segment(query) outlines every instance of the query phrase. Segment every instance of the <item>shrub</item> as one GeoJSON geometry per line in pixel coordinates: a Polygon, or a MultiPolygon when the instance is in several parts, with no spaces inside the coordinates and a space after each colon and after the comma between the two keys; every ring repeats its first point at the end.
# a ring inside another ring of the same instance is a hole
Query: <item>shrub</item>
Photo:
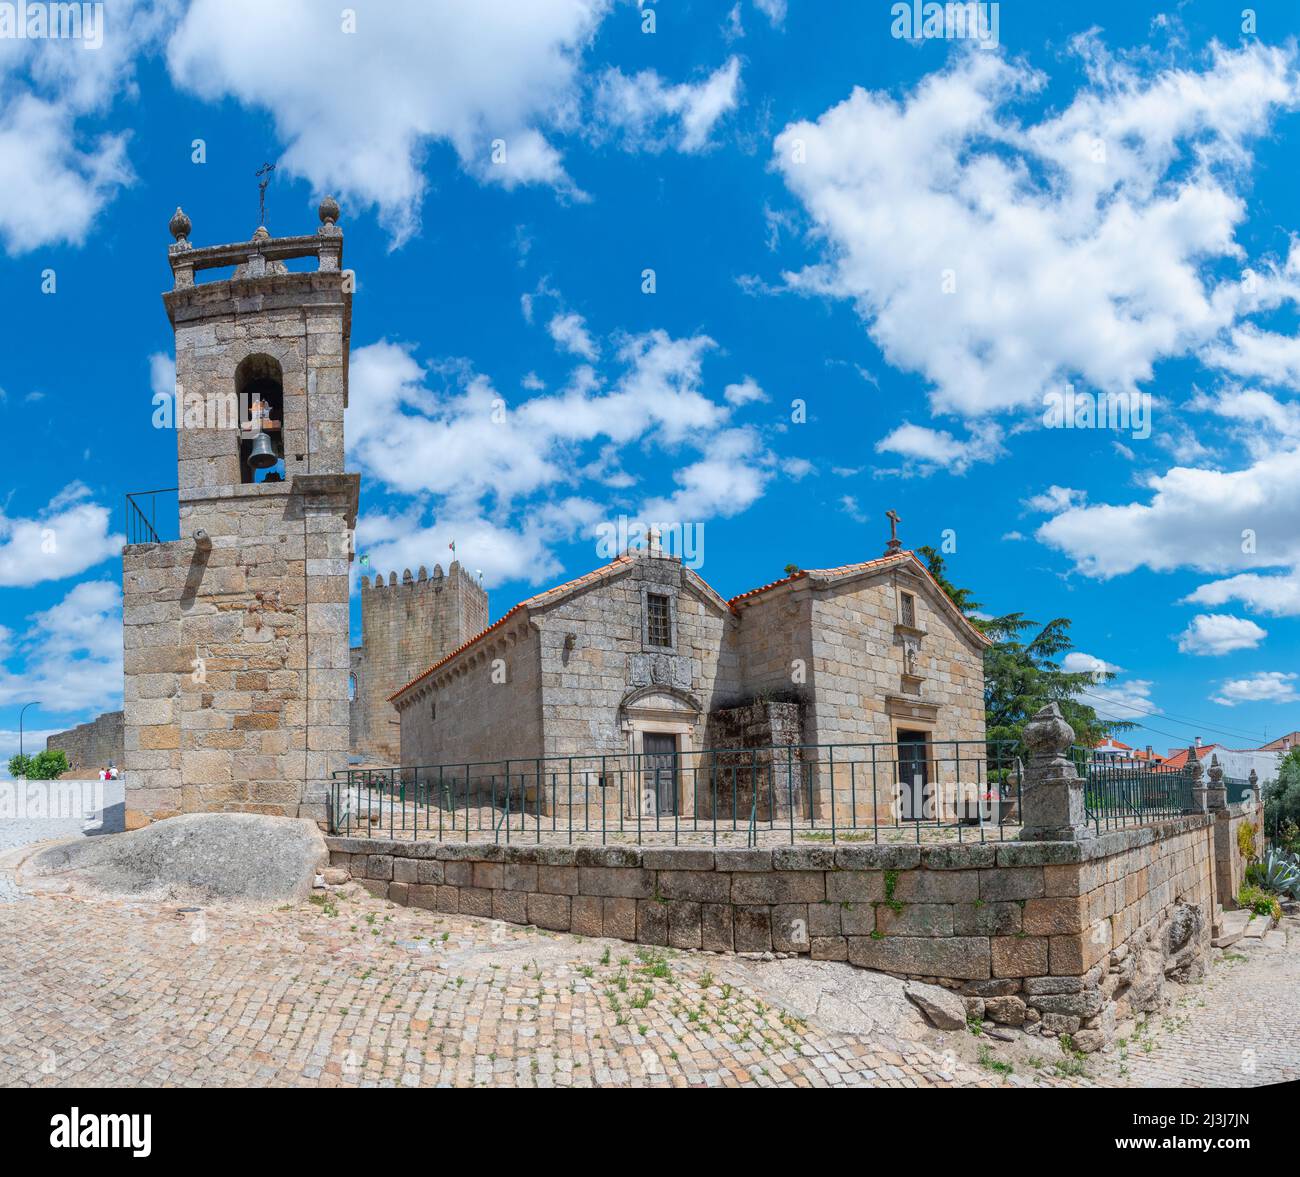
{"type": "Polygon", "coordinates": [[[69,769],[65,753],[60,750],[50,751],[46,750],[33,755],[15,755],[10,758],[8,766],[11,777],[35,780],[47,780],[56,778],[69,769]]]}
{"type": "Polygon", "coordinates": [[[1280,919],[1282,914],[1280,905],[1275,897],[1266,893],[1257,886],[1247,885],[1241,889],[1236,901],[1241,907],[1249,910],[1258,915],[1271,916],[1275,919],[1280,919]]]}
{"type": "Polygon", "coordinates": [[[1255,831],[1254,826],[1248,821],[1243,821],[1238,828],[1237,837],[1238,847],[1243,860],[1249,863],[1254,861],[1257,853],[1255,831]]]}

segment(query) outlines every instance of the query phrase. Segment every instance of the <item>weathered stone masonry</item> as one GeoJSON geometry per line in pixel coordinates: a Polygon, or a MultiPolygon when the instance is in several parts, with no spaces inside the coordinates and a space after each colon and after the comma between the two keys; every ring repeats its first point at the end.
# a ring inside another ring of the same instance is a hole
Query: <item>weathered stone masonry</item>
{"type": "Polygon", "coordinates": [[[674,948],[745,952],[784,951],[942,983],[970,998],[972,1011],[999,1023],[1039,1022],[1049,1034],[1069,1033],[1084,1051],[1102,1046],[1118,1018],[1159,1006],[1166,971],[1193,962],[1208,940],[1208,923],[1192,927],[1181,943],[1163,940],[1181,907],[1213,911],[1213,822],[1194,814],[1158,825],[1120,831],[1081,843],[1015,843],[926,846],[794,847],[772,850],[457,844],[330,838],[332,865],[345,867],[373,893],[402,904],[674,948]]]}
{"type": "Polygon", "coordinates": [[[111,763],[120,768],[124,762],[124,746],[123,711],[113,711],[99,715],[93,720],[47,738],[46,747],[49,751],[63,750],[71,769],[103,768],[111,763]]]}
{"type": "Polygon", "coordinates": [[[330,773],[345,766],[348,747],[348,571],[359,478],[343,472],[351,293],[340,264],[343,244],[331,199],[321,205],[321,228],[314,236],[271,238],[263,228],[248,242],[193,250],[188,241],[189,222],[179,210],[171,225],[178,242],[168,251],[175,285],[163,298],[176,335],[177,413],[198,405],[198,417],[177,430],[180,540],[129,545],[123,552],[124,692],[128,827],[182,812],[236,810],[323,818],[330,773]],[[253,377],[281,397],[278,437],[283,480],[248,481],[242,458],[250,436],[218,412],[253,377]],[[195,284],[195,270],[232,266],[231,279],[195,284]],[[284,262],[299,257],[317,257],[318,270],[290,273],[284,262]]]}

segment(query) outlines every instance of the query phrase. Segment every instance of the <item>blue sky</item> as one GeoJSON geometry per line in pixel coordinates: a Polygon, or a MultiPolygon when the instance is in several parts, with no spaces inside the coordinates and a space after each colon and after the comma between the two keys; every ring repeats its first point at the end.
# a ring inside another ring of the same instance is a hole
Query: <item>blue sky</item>
{"type": "Polygon", "coordinates": [[[267,209],[272,233],[309,232],[325,191],[341,201],[347,266],[356,271],[348,464],[364,475],[358,545],[376,571],[447,563],[452,539],[465,566],[483,570],[495,618],[523,596],[598,564],[597,530],[621,515],[703,528],[702,575],[727,596],[780,576],[786,563],[822,568],[880,555],[894,507],[907,546],[946,542],[951,575],[993,611],[1072,619],[1077,667],[1115,670],[1089,701],[1145,727],[1126,739],[1164,749],[1202,738],[1245,747],[1300,727],[1300,510],[1299,250],[1292,256],[1300,94],[1293,5],[1221,3],[998,6],[997,43],[893,36],[890,3],[754,0],[649,5],[597,0],[315,3],[311,0],[106,3],[101,43],[0,38],[0,288],[5,296],[0,408],[9,442],[0,496],[0,753],[15,751],[19,705],[35,738],[120,704],[120,552],[125,492],[175,485],[175,437],[152,427],[154,392],[169,387],[167,219],[182,204],[199,245],[248,238],[257,224],[256,168],[277,161],[267,209]],[[1125,428],[1048,428],[1045,408],[1067,394],[1135,409],[1125,428]]]}

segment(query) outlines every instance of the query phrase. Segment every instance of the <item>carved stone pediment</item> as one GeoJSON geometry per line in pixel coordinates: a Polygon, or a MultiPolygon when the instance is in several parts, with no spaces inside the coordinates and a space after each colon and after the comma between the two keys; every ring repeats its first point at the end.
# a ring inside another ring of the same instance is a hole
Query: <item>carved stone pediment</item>
{"type": "Polygon", "coordinates": [[[700,702],[686,691],[671,687],[646,686],[630,691],[620,703],[620,709],[624,714],[653,712],[662,715],[674,714],[695,719],[701,712],[700,702]]]}
{"type": "Polygon", "coordinates": [[[635,653],[629,657],[628,686],[637,687],[654,685],[675,687],[680,690],[688,690],[692,687],[690,659],[676,655],[656,653],[635,653]]]}

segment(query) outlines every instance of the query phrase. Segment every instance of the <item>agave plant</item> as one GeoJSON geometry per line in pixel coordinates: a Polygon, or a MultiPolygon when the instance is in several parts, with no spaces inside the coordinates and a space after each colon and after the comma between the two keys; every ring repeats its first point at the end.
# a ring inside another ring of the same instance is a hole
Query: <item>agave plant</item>
{"type": "Polygon", "coordinates": [[[1259,864],[1259,885],[1270,891],[1287,895],[1293,898],[1300,898],[1300,864],[1295,857],[1279,849],[1271,849],[1259,864]]]}

